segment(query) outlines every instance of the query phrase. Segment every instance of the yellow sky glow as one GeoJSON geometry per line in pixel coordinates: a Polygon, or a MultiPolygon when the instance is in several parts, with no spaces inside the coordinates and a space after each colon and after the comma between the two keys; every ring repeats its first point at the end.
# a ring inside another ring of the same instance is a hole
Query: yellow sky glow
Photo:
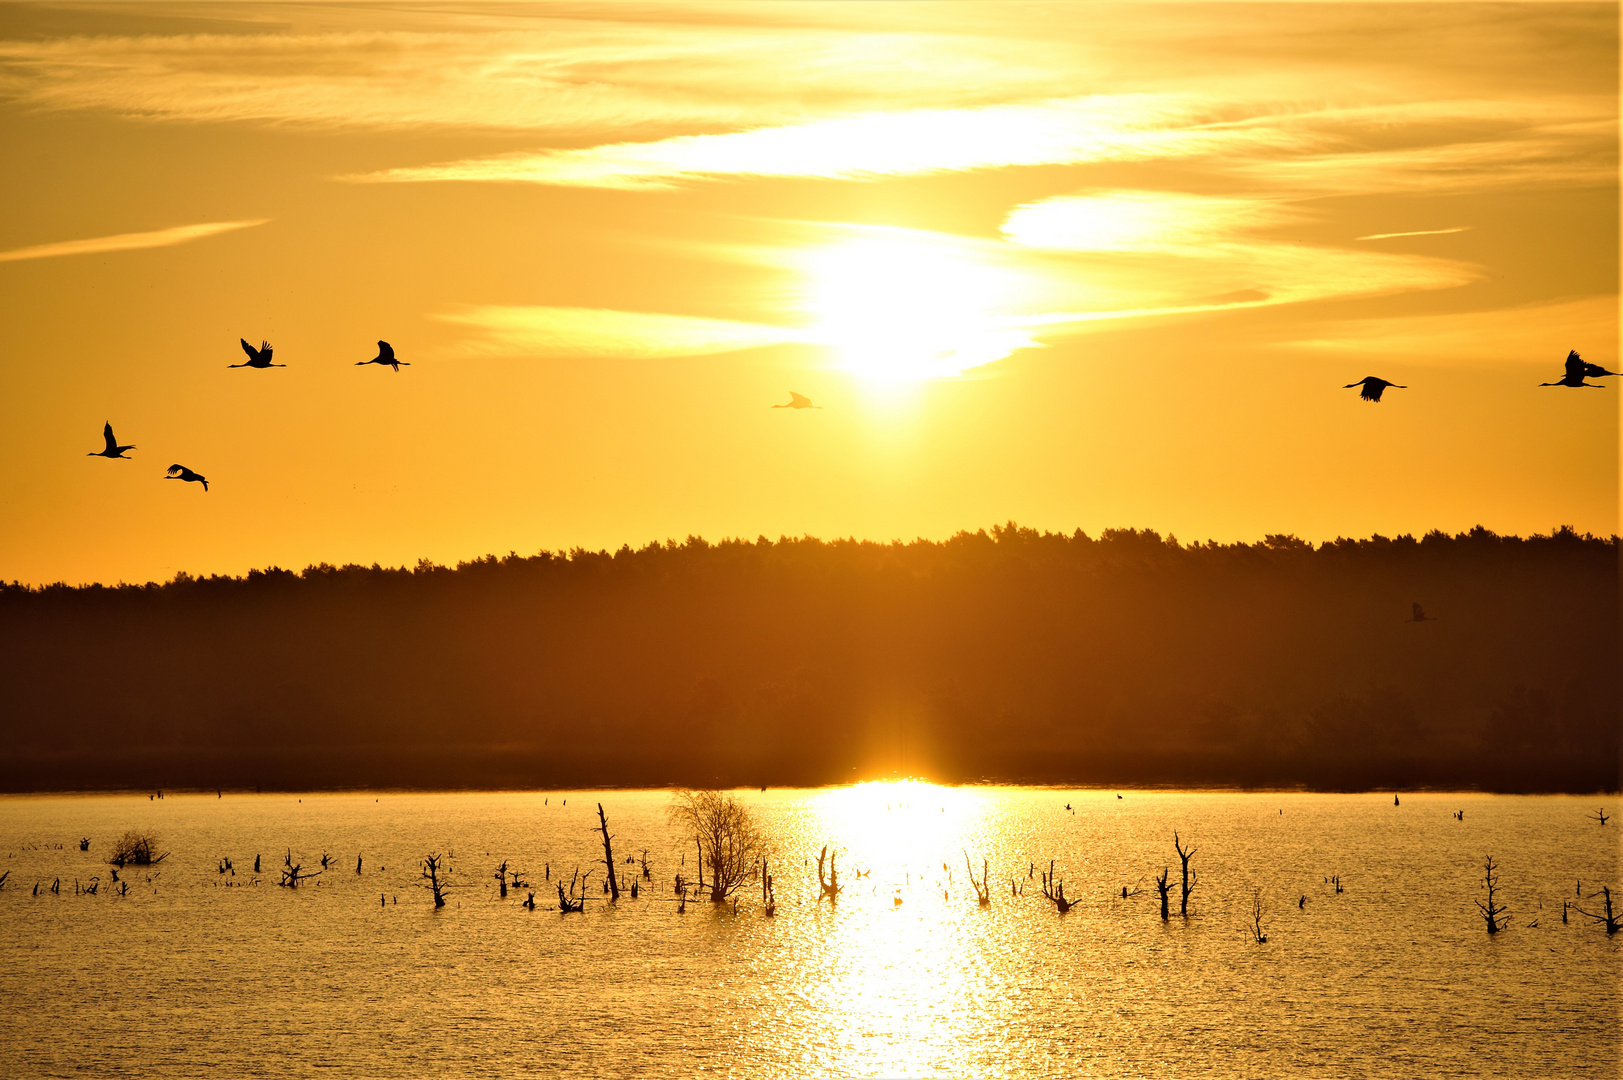
{"type": "Polygon", "coordinates": [[[486,7],[134,4],[110,7],[0,5],[0,118],[11,168],[0,182],[0,399],[14,404],[0,435],[0,579],[133,580],[311,562],[450,562],[491,551],[607,546],[692,534],[935,537],[1010,519],[1049,530],[1147,525],[1189,539],[1464,529],[1617,531],[1619,398],[1545,388],[1570,348],[1615,371],[1618,361],[1618,32],[1615,8],[1556,5],[1139,5],[689,3],[585,8],[547,3],[486,7]],[[88,457],[106,420],[139,448],[126,463],[88,457]],[[1411,387],[1373,407],[1342,387],[1371,373],[1411,387]],[[272,342],[280,369],[244,370],[238,338],[272,342]],[[209,475],[211,489],[157,482],[172,460],[209,475]],[[385,339],[409,368],[359,367],[385,339]],[[775,410],[793,389],[822,408],[775,410]]]}

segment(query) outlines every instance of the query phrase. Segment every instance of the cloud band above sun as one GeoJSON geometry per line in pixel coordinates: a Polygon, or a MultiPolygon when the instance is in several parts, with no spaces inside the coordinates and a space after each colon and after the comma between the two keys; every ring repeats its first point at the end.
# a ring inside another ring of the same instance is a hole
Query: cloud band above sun
{"type": "Polygon", "coordinates": [[[750,177],[856,180],[1002,168],[1199,159],[1210,172],[1245,182],[1255,189],[1282,192],[1487,189],[1536,182],[1543,185],[1606,183],[1615,176],[1614,112],[1607,101],[1571,101],[1559,112],[1540,102],[1450,100],[1366,108],[1303,110],[1256,102],[1224,102],[1163,93],[1085,97],[969,108],[894,111],[729,132],[496,155],[340,177],[355,182],[495,182],[612,189],[666,189],[700,181],[750,177]],[[1421,135],[1446,123],[1455,134],[1422,145],[1390,146],[1392,130],[1421,135]]]}

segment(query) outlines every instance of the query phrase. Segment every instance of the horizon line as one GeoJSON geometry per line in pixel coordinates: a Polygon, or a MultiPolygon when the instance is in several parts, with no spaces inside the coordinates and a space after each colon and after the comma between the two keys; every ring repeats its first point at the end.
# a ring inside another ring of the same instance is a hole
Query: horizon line
{"type": "Polygon", "coordinates": [[[315,572],[373,571],[416,575],[447,571],[453,572],[486,564],[547,558],[566,561],[681,549],[697,543],[703,550],[732,546],[775,546],[797,543],[905,548],[917,545],[942,546],[959,539],[982,537],[996,544],[1007,536],[1066,541],[1112,542],[1126,534],[1183,551],[1231,548],[1295,549],[1316,552],[1341,544],[1391,543],[1417,545],[1435,536],[1450,541],[1467,541],[1477,536],[1518,543],[1569,537],[1582,541],[1619,545],[1623,539],[1617,531],[1601,536],[1566,524],[1552,526],[1548,533],[1499,533],[1480,524],[1453,534],[1437,527],[1416,535],[1410,531],[1389,536],[1375,531],[1364,537],[1341,535],[1314,543],[1291,533],[1266,533],[1258,540],[1219,541],[1214,539],[1180,542],[1175,533],[1162,533],[1150,527],[1109,526],[1092,535],[1080,527],[1068,532],[1025,527],[1012,520],[996,526],[959,530],[943,538],[878,539],[836,535],[827,539],[807,533],[797,535],[781,534],[775,540],[761,533],[755,539],[725,535],[712,542],[699,534],[648,541],[636,548],[627,541],[615,549],[582,547],[541,548],[524,556],[512,549],[505,555],[489,552],[449,564],[421,557],[413,564],[311,562],[298,571],[275,564],[249,568],[239,574],[178,571],[169,579],[110,583],[96,580],[69,585],[66,581],[30,582],[0,578],[0,592],[42,593],[48,590],[139,589],[207,581],[246,581],[257,575],[284,574],[307,579],[315,572]]]}

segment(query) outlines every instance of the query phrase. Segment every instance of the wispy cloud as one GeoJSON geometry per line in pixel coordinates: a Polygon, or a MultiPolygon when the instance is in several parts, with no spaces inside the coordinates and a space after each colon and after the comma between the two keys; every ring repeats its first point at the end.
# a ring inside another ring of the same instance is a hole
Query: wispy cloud
{"type": "Polygon", "coordinates": [[[475,305],[437,314],[440,320],[472,328],[477,334],[463,345],[463,351],[474,354],[595,359],[661,359],[725,353],[806,340],[798,331],[773,326],[689,316],[616,310],[542,306],[513,306],[475,305]]]}
{"type": "Polygon", "coordinates": [[[1444,314],[1321,322],[1305,328],[1306,334],[1283,343],[1293,347],[1321,350],[1328,355],[1376,355],[1444,366],[1490,363],[1543,365],[1557,375],[1568,349],[1578,349],[1585,357],[1608,366],[1617,358],[1619,303],[1616,295],[1589,297],[1483,311],[1464,311],[1444,314]]]}
{"type": "Polygon", "coordinates": [[[1617,119],[1615,101],[1588,100],[1527,106],[1523,116],[1470,124],[1470,114],[1460,116],[1461,126],[1443,134],[1425,131],[1430,121],[1411,120],[1410,131],[1424,140],[1418,145],[1387,147],[1376,144],[1344,151],[1239,160],[1223,168],[1232,176],[1272,190],[1305,194],[1462,192],[1514,188],[1557,188],[1616,184],[1618,166],[1617,119]],[[1547,115],[1554,107],[1562,110],[1558,115],[1547,115]]]}
{"type": "Polygon", "coordinates": [[[102,237],[51,243],[0,252],[0,262],[125,251],[170,246],[267,223],[271,218],[198,224],[146,232],[120,234],[102,237]]]}
{"type": "Polygon", "coordinates": [[[619,189],[667,188],[696,181],[751,177],[803,177],[846,180],[1013,167],[1197,159],[1208,172],[1245,182],[1256,190],[1301,194],[1445,190],[1604,183],[1617,168],[1614,104],[1610,100],[1530,101],[1433,101],[1342,109],[1298,110],[1266,102],[1225,100],[1182,94],[1126,94],[947,109],[905,109],[730,132],[495,155],[344,177],[365,182],[502,182],[619,189]]]}
{"type": "Polygon", "coordinates": [[[1280,225],[1303,216],[1282,202],[1254,197],[1219,197],[1164,191],[1106,191],[1079,195],[1058,196],[1018,206],[1007,215],[1000,232],[1008,239],[1025,247],[1067,251],[1139,251],[1181,249],[1232,238],[1236,233],[1280,225]]]}
{"type": "Polygon", "coordinates": [[[1188,96],[1127,95],[962,109],[902,110],[725,133],[503,155],[347,177],[351,180],[377,182],[473,181],[609,188],[663,188],[694,180],[754,176],[854,179],[1005,167],[1190,156],[1214,152],[1239,142],[1279,144],[1275,133],[1259,129],[1243,134],[1206,124],[1217,110],[1188,96]]]}
{"type": "Polygon", "coordinates": [[[1015,246],[1071,255],[1060,265],[1067,278],[1097,281],[1097,294],[1083,322],[1111,316],[1114,309],[1140,315],[1158,307],[1183,312],[1230,307],[1250,307],[1456,287],[1477,279],[1479,271],[1467,263],[1424,256],[1302,243],[1281,235],[1281,227],[1309,218],[1310,211],[1269,198],[1211,197],[1171,192],[1113,191],[1051,198],[1015,207],[1006,217],[1001,233],[1015,246]]]}
{"type": "Polygon", "coordinates": [[[1459,233],[1471,230],[1471,225],[1439,229],[1383,233],[1373,234],[1357,237],[1358,241],[1366,241],[1417,236],[1445,235],[1459,233]]]}
{"type": "Polygon", "coordinates": [[[880,27],[766,24],[744,8],[726,13],[673,6],[655,15],[630,7],[553,17],[490,11],[324,10],[322,32],[286,32],[252,22],[255,12],[243,8],[243,33],[165,34],[0,42],[0,93],[36,108],[101,110],[154,119],[211,122],[254,121],[331,127],[436,127],[581,133],[648,127],[732,127],[822,117],[881,107],[903,108],[1050,96],[1074,77],[1075,48],[1020,39],[880,27]]]}

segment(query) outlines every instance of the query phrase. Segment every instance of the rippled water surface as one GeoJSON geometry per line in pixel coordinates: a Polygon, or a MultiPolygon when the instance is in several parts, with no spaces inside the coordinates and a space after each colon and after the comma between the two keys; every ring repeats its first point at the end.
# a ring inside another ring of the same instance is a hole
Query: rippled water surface
{"type": "Polygon", "coordinates": [[[1563,926],[1561,902],[1619,882],[1618,827],[1587,818],[1605,800],[1427,794],[1361,795],[1113,792],[870,784],[841,790],[741,792],[774,839],[778,916],[768,919],[753,888],[734,905],[676,904],[671,883],[694,859],[665,816],[666,792],[35,797],[0,799],[0,873],[0,1073],[23,1076],[307,1076],[334,1070],[357,1077],[582,1075],[873,1076],[1416,1076],[1617,1077],[1622,940],[1576,914],[1563,926]],[[534,912],[520,907],[526,888],[499,897],[494,871],[504,859],[534,882],[603,864],[595,808],[602,801],[625,875],[647,847],[652,876],[638,895],[564,916],[541,887],[534,912]],[[1153,876],[1166,866],[1178,877],[1173,830],[1197,848],[1191,918],[1160,921],[1153,876]],[[154,868],[126,870],[127,895],[111,891],[109,844],[130,828],[155,832],[170,856],[154,868]],[[1485,853],[1499,862],[1511,929],[1490,940],[1474,905],[1485,853]],[[444,852],[457,888],[442,910],[416,884],[420,857],[444,852]],[[824,843],[839,851],[844,891],[837,905],[817,901],[815,854],[824,843]],[[1052,859],[1077,907],[1061,917],[1029,873],[1052,859]],[[276,871],[288,850],[309,869],[330,853],[333,867],[295,891],[278,887],[276,871]],[[991,863],[991,906],[979,907],[965,876],[965,854],[991,863]],[[1261,889],[1267,943],[1248,936],[1251,903],[1261,889]]]}

